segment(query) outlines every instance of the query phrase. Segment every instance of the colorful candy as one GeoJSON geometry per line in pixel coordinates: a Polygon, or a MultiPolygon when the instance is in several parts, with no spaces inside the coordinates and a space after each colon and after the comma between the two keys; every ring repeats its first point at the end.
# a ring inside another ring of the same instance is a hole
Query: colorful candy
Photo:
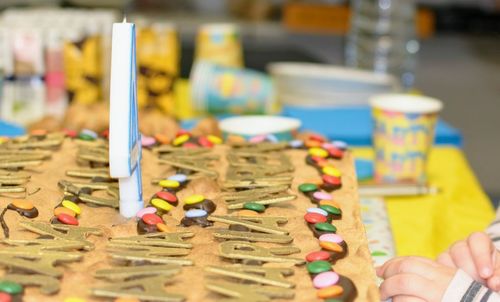
{"type": "Polygon", "coordinates": [[[22,292],[23,290],[23,286],[15,282],[4,280],[6,281],[0,281],[0,292],[2,292],[7,293],[12,295],[16,295],[22,292]]]}
{"type": "Polygon", "coordinates": [[[150,225],[156,225],[160,223],[163,223],[163,220],[158,215],[151,213],[147,213],[149,214],[144,214],[142,217],[142,221],[147,224],[150,225]]]}
{"type": "Polygon", "coordinates": [[[323,215],[316,213],[307,213],[304,216],[304,220],[305,218],[306,222],[314,224],[318,223],[322,223],[327,222],[327,217],[323,215]]]}
{"type": "Polygon", "coordinates": [[[152,206],[153,206],[159,210],[166,212],[169,212],[173,207],[171,204],[164,200],[159,198],[153,198],[150,202],[152,206]]]}
{"type": "Polygon", "coordinates": [[[159,180],[159,185],[164,188],[169,188],[174,189],[179,187],[180,185],[180,183],[178,181],[169,179],[159,180]]]}
{"type": "Polygon", "coordinates": [[[158,210],[154,207],[147,207],[142,209],[137,212],[136,217],[141,218],[146,214],[155,214],[157,211],[158,210]]]}
{"type": "Polygon", "coordinates": [[[82,214],[81,213],[81,208],[75,203],[69,200],[65,199],[61,202],[62,206],[74,212],[78,215],[82,214]]]}
{"type": "Polygon", "coordinates": [[[330,271],[331,269],[331,265],[328,261],[322,260],[317,260],[319,261],[315,261],[308,263],[306,267],[309,273],[312,274],[318,274],[324,272],[330,271]]]}
{"type": "Polygon", "coordinates": [[[156,195],[157,197],[167,201],[171,203],[174,203],[178,201],[177,197],[173,194],[167,191],[160,191],[156,193],[156,195]]]}
{"type": "Polygon", "coordinates": [[[315,251],[306,255],[306,261],[310,262],[314,261],[323,260],[327,261],[330,257],[330,253],[329,253],[325,251],[315,251]]]}
{"type": "Polygon", "coordinates": [[[204,196],[199,194],[195,194],[188,197],[184,200],[184,203],[190,205],[202,202],[205,198],[204,196]]]}
{"type": "Polygon", "coordinates": [[[319,289],[329,287],[335,285],[339,280],[339,275],[336,273],[332,271],[327,271],[329,272],[323,272],[317,275],[313,278],[313,283],[314,287],[319,289]]]}
{"type": "Polygon", "coordinates": [[[250,202],[248,202],[243,205],[244,210],[245,209],[250,210],[257,212],[264,212],[265,210],[265,206],[261,204],[250,202]]]}
{"type": "Polygon", "coordinates": [[[77,225],[79,224],[78,220],[74,217],[64,213],[60,213],[57,217],[57,220],[64,224],[71,225],[77,225]]]}

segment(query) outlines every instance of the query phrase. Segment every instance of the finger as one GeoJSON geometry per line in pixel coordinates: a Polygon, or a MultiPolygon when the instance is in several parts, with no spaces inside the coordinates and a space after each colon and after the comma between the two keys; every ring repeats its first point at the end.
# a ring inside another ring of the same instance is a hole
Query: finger
{"type": "MultiPolygon", "coordinates": [[[[497,292],[500,291],[500,267],[497,267],[494,272],[492,276],[492,277],[489,278],[486,283],[489,288],[497,292]]],[[[497,256],[498,258],[498,255],[497,256]]]]}
{"type": "Polygon", "coordinates": [[[452,268],[456,268],[455,264],[452,259],[449,253],[450,252],[445,252],[438,256],[438,257],[436,260],[437,262],[441,264],[452,268]]]}
{"type": "Polygon", "coordinates": [[[426,301],[420,298],[412,296],[400,295],[392,298],[392,302],[426,302],[426,301]]]}
{"type": "Polygon", "coordinates": [[[413,296],[428,301],[440,301],[441,295],[438,290],[431,281],[423,277],[413,274],[398,274],[385,280],[380,286],[381,299],[383,300],[401,295],[406,296],[413,296]]]}
{"type": "Polygon", "coordinates": [[[494,248],[491,240],[488,235],[482,232],[477,232],[472,234],[468,237],[467,242],[475,266],[478,273],[481,278],[486,279],[492,276],[493,272],[493,266],[492,259],[494,248]]]}
{"type": "Polygon", "coordinates": [[[391,262],[386,265],[384,270],[380,277],[386,279],[398,274],[414,274],[422,276],[431,279],[436,278],[435,271],[436,270],[428,269],[437,266],[434,262],[428,259],[420,257],[401,257],[391,262]]]}
{"type": "Polygon", "coordinates": [[[450,247],[450,255],[456,267],[461,269],[477,281],[484,282],[477,272],[476,267],[472,258],[472,256],[467,243],[463,241],[459,241],[450,247]]]}

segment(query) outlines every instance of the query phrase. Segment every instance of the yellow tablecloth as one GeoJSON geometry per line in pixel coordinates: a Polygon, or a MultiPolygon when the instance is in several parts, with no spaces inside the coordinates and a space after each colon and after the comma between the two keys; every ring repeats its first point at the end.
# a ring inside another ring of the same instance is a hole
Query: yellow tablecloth
{"type": "MultiPolygon", "coordinates": [[[[455,241],[466,238],[473,231],[484,230],[494,217],[494,211],[488,197],[486,196],[461,150],[453,147],[435,147],[430,154],[428,173],[430,183],[441,190],[439,194],[419,197],[387,198],[386,203],[395,241],[397,254],[401,256],[406,255],[416,255],[434,258],[455,241]]],[[[373,150],[366,148],[354,149],[355,155],[359,158],[373,158],[373,150]]]]}

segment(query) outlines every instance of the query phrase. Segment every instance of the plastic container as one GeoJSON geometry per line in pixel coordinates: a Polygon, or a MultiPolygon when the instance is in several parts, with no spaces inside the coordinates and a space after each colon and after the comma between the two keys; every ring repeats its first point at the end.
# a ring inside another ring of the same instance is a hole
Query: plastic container
{"type": "Polygon", "coordinates": [[[368,105],[370,96],[385,93],[390,93],[399,90],[399,81],[390,75],[378,74],[368,71],[331,65],[304,63],[280,62],[269,64],[268,69],[273,78],[279,102],[284,105],[314,107],[329,107],[363,105],[368,105]]]}
{"type": "Polygon", "coordinates": [[[227,67],[203,61],[195,64],[191,74],[191,95],[193,103],[193,110],[199,114],[259,114],[272,113],[275,102],[275,94],[273,85],[270,77],[265,74],[252,70],[227,67]]]}
{"type": "Polygon", "coordinates": [[[402,84],[406,88],[412,87],[414,83],[414,71],[416,63],[416,54],[419,49],[419,43],[416,37],[415,20],[416,10],[414,0],[351,0],[351,6],[353,13],[345,50],[346,66],[372,70],[379,73],[387,73],[392,74],[401,79],[402,84]]]}

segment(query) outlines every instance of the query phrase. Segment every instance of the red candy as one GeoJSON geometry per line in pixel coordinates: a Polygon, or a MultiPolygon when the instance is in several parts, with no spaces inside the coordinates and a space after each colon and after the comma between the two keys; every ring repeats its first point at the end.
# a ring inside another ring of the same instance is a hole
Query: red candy
{"type": "Polygon", "coordinates": [[[10,296],[9,294],[4,292],[0,292],[0,302],[11,302],[12,300],[11,294],[10,296]]]}
{"type": "Polygon", "coordinates": [[[191,136],[191,133],[189,131],[182,129],[180,130],[176,133],[176,137],[178,137],[182,135],[187,134],[191,136]]]}
{"type": "Polygon", "coordinates": [[[61,223],[69,225],[77,225],[79,224],[78,220],[74,217],[64,213],[62,213],[58,215],[57,218],[61,223]]]}
{"type": "Polygon", "coordinates": [[[199,145],[203,146],[201,147],[212,148],[214,144],[205,137],[204,136],[200,136],[202,137],[199,137],[198,141],[199,145]]]}
{"type": "Polygon", "coordinates": [[[178,199],[177,198],[175,195],[169,192],[165,191],[160,191],[156,193],[156,196],[162,199],[171,203],[177,202],[178,199]]]}
{"type": "Polygon", "coordinates": [[[304,215],[304,220],[305,218],[306,222],[314,224],[319,223],[327,222],[327,217],[323,216],[323,215],[316,213],[309,212],[304,215]]]}
{"type": "Polygon", "coordinates": [[[79,135],[78,134],[76,131],[68,129],[64,129],[63,131],[67,137],[74,138],[75,138],[79,135]]]}
{"type": "Polygon", "coordinates": [[[332,157],[337,158],[342,158],[344,152],[340,149],[335,147],[331,147],[327,149],[327,150],[332,157]]]}
{"type": "Polygon", "coordinates": [[[317,134],[312,134],[307,137],[311,140],[313,140],[321,143],[325,142],[325,139],[321,136],[317,134]]]}
{"type": "Polygon", "coordinates": [[[107,129],[101,132],[101,136],[105,138],[109,138],[109,129],[107,129]]]}
{"type": "Polygon", "coordinates": [[[142,219],[146,224],[151,225],[155,225],[159,223],[163,223],[163,222],[162,218],[155,214],[150,213],[142,216],[142,219]]]}
{"type": "Polygon", "coordinates": [[[330,257],[330,255],[328,252],[324,251],[314,251],[316,252],[312,252],[306,255],[306,261],[310,262],[317,261],[321,260],[328,261],[330,257]]]}
{"type": "Polygon", "coordinates": [[[342,178],[329,175],[323,174],[322,177],[323,182],[326,184],[334,185],[336,186],[341,185],[341,179],[342,178]]]}

